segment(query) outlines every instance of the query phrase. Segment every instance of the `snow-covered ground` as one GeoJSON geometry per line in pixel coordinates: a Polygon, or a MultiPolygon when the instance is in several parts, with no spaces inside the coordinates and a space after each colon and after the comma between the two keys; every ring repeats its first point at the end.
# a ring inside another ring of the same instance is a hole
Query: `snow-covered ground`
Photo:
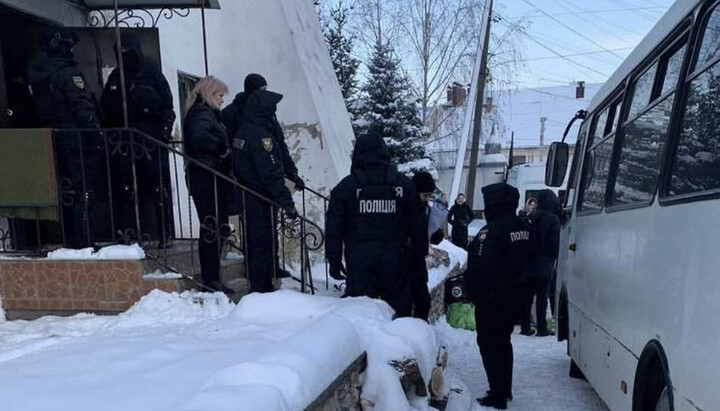
{"type": "Polygon", "coordinates": [[[128,311],[115,317],[81,314],[68,318],[46,317],[33,321],[0,321],[0,397],[3,411],[90,410],[179,410],[186,411],[245,410],[280,411],[305,409],[353,361],[364,351],[369,354],[362,399],[377,410],[428,410],[427,401],[421,398],[411,398],[412,408],[399,383],[398,375],[387,362],[392,359],[417,359],[422,375],[427,378],[435,365],[439,346],[433,329],[423,321],[409,318],[392,320],[392,309],[384,302],[367,298],[338,298],[306,295],[286,290],[268,294],[250,294],[235,305],[222,294],[188,292],[178,295],[155,290],[128,311]]]}
{"type": "MultiPolygon", "coordinates": [[[[607,409],[588,383],[582,380],[568,378],[569,361],[564,343],[560,343],[553,337],[525,337],[516,332],[512,338],[514,350],[514,376],[513,391],[514,399],[507,407],[512,410],[543,411],[603,411],[607,409]]],[[[475,339],[476,334],[472,331],[454,329],[443,319],[433,327],[437,334],[440,344],[445,345],[449,353],[449,368],[468,388],[472,398],[483,396],[487,389],[487,381],[475,339]]],[[[485,409],[477,405],[475,411],[485,409]]]]}

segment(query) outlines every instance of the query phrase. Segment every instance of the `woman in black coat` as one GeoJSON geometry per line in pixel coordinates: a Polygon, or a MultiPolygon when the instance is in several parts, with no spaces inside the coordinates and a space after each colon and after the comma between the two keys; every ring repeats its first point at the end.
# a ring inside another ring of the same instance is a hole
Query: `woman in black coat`
{"type": "MultiPolygon", "coordinates": [[[[228,211],[229,193],[233,193],[233,188],[226,180],[219,178],[204,167],[191,163],[187,168],[187,184],[195,205],[200,223],[199,254],[203,283],[210,288],[230,294],[234,291],[222,285],[220,278],[220,266],[222,250],[226,239],[229,234],[228,211]]],[[[220,110],[228,89],[224,82],[210,76],[199,80],[188,100],[189,109],[184,122],[185,153],[203,165],[227,176],[232,176],[232,160],[230,147],[225,128],[220,120],[220,110]]]]}
{"type": "Polygon", "coordinates": [[[468,243],[468,227],[470,223],[474,218],[474,214],[471,208],[465,202],[465,196],[461,192],[457,197],[454,204],[451,208],[448,215],[448,221],[452,227],[452,231],[451,240],[453,244],[460,248],[467,249],[468,243]]]}

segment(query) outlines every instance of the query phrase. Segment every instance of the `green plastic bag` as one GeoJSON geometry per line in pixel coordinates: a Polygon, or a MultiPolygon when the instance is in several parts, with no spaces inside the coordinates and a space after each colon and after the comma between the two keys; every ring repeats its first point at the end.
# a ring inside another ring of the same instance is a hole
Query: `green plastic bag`
{"type": "Polygon", "coordinates": [[[447,319],[448,323],[454,328],[463,329],[474,331],[476,329],[474,304],[468,303],[451,303],[448,308],[447,319]]]}

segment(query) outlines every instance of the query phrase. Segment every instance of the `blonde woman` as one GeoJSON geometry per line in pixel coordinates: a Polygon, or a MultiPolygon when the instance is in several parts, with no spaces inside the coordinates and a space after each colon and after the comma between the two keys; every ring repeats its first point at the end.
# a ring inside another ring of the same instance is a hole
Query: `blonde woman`
{"type": "MultiPolygon", "coordinates": [[[[187,183],[195,205],[200,223],[199,255],[203,281],[206,286],[214,290],[230,293],[235,292],[224,286],[220,280],[220,263],[222,247],[229,232],[228,217],[228,196],[234,190],[224,179],[216,178],[215,174],[203,167],[196,164],[190,164],[187,169],[187,183]]],[[[184,123],[185,152],[191,157],[209,168],[228,176],[232,176],[232,159],[225,128],[220,120],[220,110],[224,102],[224,97],[228,90],[227,86],[217,78],[210,76],[202,79],[197,83],[187,102],[189,108],[184,123]]]]}

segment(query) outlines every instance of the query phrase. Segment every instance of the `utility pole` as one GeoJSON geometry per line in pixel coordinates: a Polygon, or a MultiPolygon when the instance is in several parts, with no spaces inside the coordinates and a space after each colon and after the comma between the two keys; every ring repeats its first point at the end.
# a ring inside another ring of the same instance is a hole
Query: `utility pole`
{"type": "MultiPolygon", "coordinates": [[[[488,73],[487,64],[489,48],[490,30],[492,12],[493,0],[487,0],[484,13],[483,22],[483,28],[481,34],[482,45],[480,68],[475,85],[477,89],[475,105],[471,149],[471,154],[468,175],[466,192],[466,202],[473,208],[478,161],[480,137],[482,125],[482,114],[484,102],[485,88],[488,73]]],[[[464,153],[457,154],[464,157],[464,153]]]]}

